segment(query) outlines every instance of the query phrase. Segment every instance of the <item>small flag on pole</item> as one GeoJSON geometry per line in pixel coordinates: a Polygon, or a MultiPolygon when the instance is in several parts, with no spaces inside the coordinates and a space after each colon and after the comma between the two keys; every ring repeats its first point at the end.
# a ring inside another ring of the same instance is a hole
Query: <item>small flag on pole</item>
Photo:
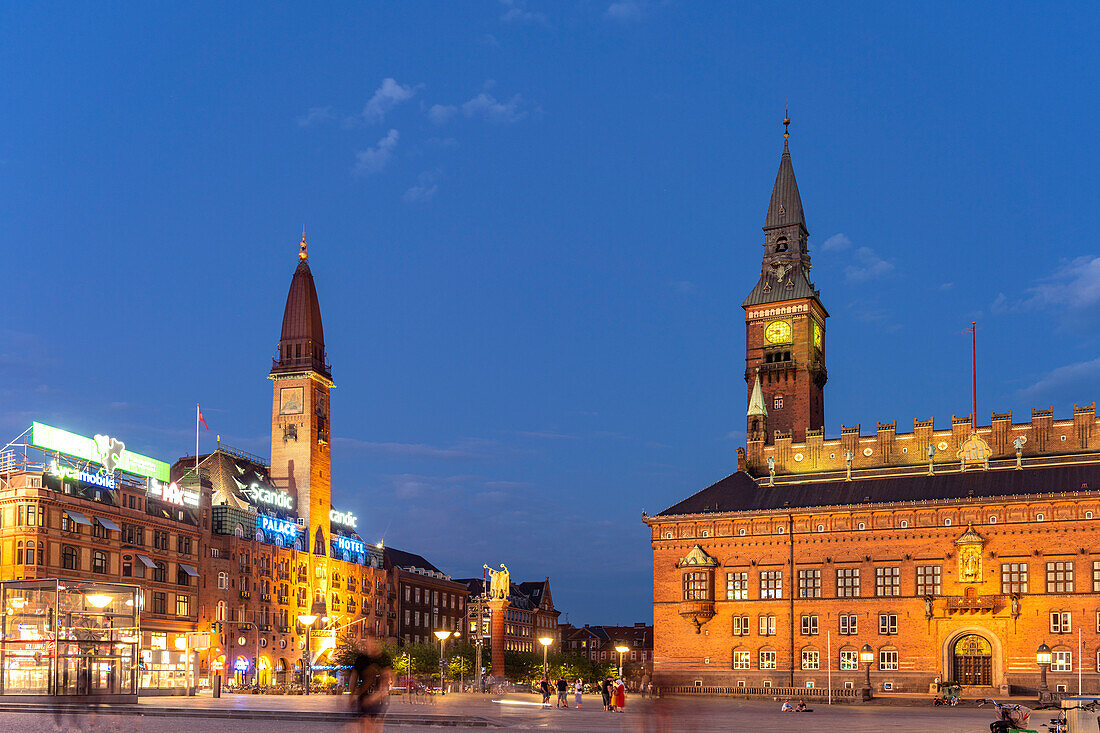
{"type": "Polygon", "coordinates": [[[197,404],[197,412],[198,420],[203,426],[209,432],[209,428],[201,412],[201,407],[200,409],[197,404]]]}

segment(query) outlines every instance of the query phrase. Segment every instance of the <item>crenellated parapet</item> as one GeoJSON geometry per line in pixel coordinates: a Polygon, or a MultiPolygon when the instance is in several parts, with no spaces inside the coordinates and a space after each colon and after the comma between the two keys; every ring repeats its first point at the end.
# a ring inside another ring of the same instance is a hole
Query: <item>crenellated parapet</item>
{"type": "Polygon", "coordinates": [[[774,444],[768,446],[763,440],[749,441],[745,454],[744,467],[751,475],[759,476],[768,474],[768,457],[774,458],[776,475],[846,471],[846,454],[851,453],[853,471],[883,467],[928,465],[930,446],[933,467],[959,463],[958,453],[967,439],[974,433],[987,443],[994,459],[1016,457],[1018,441],[1022,438],[1020,452],[1024,460],[1029,457],[1086,452],[1100,450],[1100,437],[1094,403],[1085,406],[1074,405],[1072,419],[1055,419],[1053,408],[1031,411],[1031,421],[1023,423],[1013,423],[1012,412],[991,413],[989,424],[972,428],[970,416],[952,416],[950,427],[937,429],[933,419],[914,419],[912,432],[898,433],[897,422],[877,422],[874,434],[863,435],[860,424],[842,427],[839,437],[826,439],[823,430],[808,430],[805,442],[793,442],[791,433],[774,433],[774,444]]]}

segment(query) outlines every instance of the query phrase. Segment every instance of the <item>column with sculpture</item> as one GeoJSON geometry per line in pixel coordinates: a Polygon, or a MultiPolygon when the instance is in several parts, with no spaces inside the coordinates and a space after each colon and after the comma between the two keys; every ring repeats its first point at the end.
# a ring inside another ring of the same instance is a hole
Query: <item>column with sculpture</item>
{"type": "Polygon", "coordinates": [[[505,680],[504,651],[504,644],[506,612],[509,606],[510,586],[509,570],[502,563],[499,570],[493,570],[486,565],[482,566],[488,573],[490,584],[488,595],[488,605],[491,617],[490,628],[491,661],[490,676],[496,680],[505,680]]]}

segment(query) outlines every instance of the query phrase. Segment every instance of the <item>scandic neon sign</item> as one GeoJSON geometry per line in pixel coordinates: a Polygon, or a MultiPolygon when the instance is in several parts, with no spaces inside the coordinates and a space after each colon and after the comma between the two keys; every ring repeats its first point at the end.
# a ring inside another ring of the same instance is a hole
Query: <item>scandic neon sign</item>
{"type": "Polygon", "coordinates": [[[343,512],[333,509],[330,512],[330,522],[340,525],[347,526],[353,529],[356,529],[357,517],[351,512],[343,512]]]}
{"type": "Polygon", "coordinates": [[[96,435],[93,439],[34,421],[32,425],[31,444],[39,449],[61,453],[104,466],[105,474],[111,474],[117,469],[133,474],[162,481],[168,481],[170,468],[167,463],[125,449],[125,444],[115,438],[104,435],[96,435]]]}
{"type": "Polygon", "coordinates": [[[293,509],[293,498],[288,494],[284,492],[277,492],[263,488],[259,484],[253,483],[250,488],[250,498],[258,502],[285,509],[293,509]]]}

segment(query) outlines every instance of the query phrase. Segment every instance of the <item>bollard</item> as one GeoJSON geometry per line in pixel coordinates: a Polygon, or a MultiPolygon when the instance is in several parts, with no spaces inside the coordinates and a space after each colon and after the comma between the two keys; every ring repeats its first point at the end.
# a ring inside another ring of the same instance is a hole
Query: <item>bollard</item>
{"type": "Polygon", "coordinates": [[[212,687],[213,693],[213,698],[220,698],[221,692],[222,678],[220,674],[215,674],[212,687]]]}

